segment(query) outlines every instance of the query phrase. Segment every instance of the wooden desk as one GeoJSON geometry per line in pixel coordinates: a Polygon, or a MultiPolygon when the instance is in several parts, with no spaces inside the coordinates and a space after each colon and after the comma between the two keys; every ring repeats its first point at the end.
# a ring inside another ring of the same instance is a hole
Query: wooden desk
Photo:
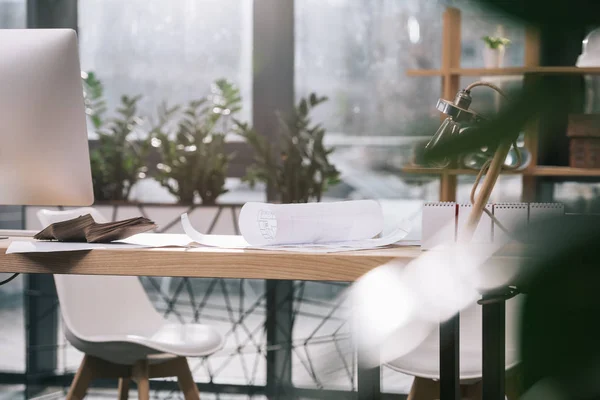
{"type": "MultiPolygon", "coordinates": [[[[4,254],[11,240],[24,240],[24,238],[11,238],[0,242],[0,273],[53,274],[73,274],[184,277],[283,280],[354,281],[371,270],[394,259],[399,259],[408,262],[418,257],[422,253],[419,247],[396,247],[374,250],[321,254],[315,254],[249,250],[231,250],[207,248],[185,249],[181,248],[97,249],[92,251],[20,254],[4,254]]],[[[362,372],[358,377],[359,399],[379,397],[379,369],[371,371],[362,372]]],[[[440,375],[458,382],[458,365],[454,362],[447,366],[443,361],[440,375]]],[[[491,264],[499,260],[502,267],[506,258],[514,259],[521,249],[512,249],[500,256],[493,257],[491,264]]],[[[458,341],[458,325],[449,338],[441,338],[442,341],[458,341]]],[[[445,358],[444,346],[440,346],[442,362],[445,358]]],[[[503,383],[503,366],[501,371],[503,383]]]]}
{"type": "MultiPolygon", "coordinates": [[[[417,257],[421,252],[419,247],[398,247],[374,250],[323,254],[312,254],[251,250],[236,250],[203,248],[185,249],[181,248],[123,249],[97,249],[93,251],[19,254],[3,254],[12,239],[0,241],[0,273],[8,272],[52,274],[74,274],[183,277],[286,280],[353,281],[372,269],[394,259],[402,259],[409,261],[417,257]]],[[[13,238],[18,241],[26,238],[13,238]]]]}

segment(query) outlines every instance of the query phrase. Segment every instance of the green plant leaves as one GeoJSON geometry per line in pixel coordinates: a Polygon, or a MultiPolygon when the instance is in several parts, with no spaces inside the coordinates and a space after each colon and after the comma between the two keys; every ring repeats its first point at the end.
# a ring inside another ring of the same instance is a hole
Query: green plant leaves
{"type": "Polygon", "coordinates": [[[508,46],[511,42],[508,38],[501,37],[485,36],[481,38],[487,46],[492,49],[497,49],[499,48],[508,46]]]}
{"type": "Polygon", "coordinates": [[[225,154],[225,137],[233,128],[233,117],[241,108],[241,99],[239,89],[227,80],[220,79],[211,85],[211,90],[209,95],[201,99],[190,101],[185,108],[163,106],[158,114],[163,116],[152,130],[153,139],[158,140],[161,159],[156,178],[162,186],[166,188],[183,203],[192,203],[197,193],[205,204],[214,204],[218,196],[226,192],[225,183],[229,162],[233,156],[225,154]]]}
{"type": "Polygon", "coordinates": [[[329,161],[328,157],[334,150],[325,148],[323,141],[326,130],[319,124],[313,124],[309,116],[312,109],[328,99],[312,93],[306,98],[301,99],[291,116],[287,118],[277,112],[280,129],[281,142],[278,150],[270,144],[265,136],[258,133],[247,124],[234,120],[238,132],[255,151],[255,164],[248,168],[244,180],[253,186],[258,182],[263,182],[274,187],[279,196],[279,200],[285,203],[301,203],[314,200],[320,201],[323,193],[327,186],[339,183],[339,172],[329,161]]]}
{"type": "Polygon", "coordinates": [[[113,200],[120,201],[127,200],[132,187],[140,178],[145,176],[147,169],[145,162],[150,146],[149,140],[133,140],[133,134],[143,126],[144,121],[138,114],[137,106],[142,96],[122,96],[120,105],[116,111],[117,115],[112,118],[105,118],[107,109],[103,98],[104,94],[104,89],[101,81],[91,72],[83,76],[86,111],[98,137],[97,146],[91,150],[90,155],[94,193],[96,200],[103,201],[113,200]]]}
{"type": "Polygon", "coordinates": [[[132,186],[149,171],[145,163],[152,146],[159,152],[161,160],[156,166],[155,179],[182,203],[192,203],[198,194],[204,204],[214,204],[218,196],[226,192],[225,183],[229,163],[234,156],[225,153],[225,140],[228,133],[236,133],[242,136],[255,151],[255,164],[248,168],[244,179],[253,186],[259,181],[275,187],[283,203],[319,201],[327,186],[339,183],[339,173],[328,159],[333,150],[324,146],[325,128],[312,122],[310,116],[312,109],[328,99],[313,93],[299,101],[294,111],[288,116],[277,115],[281,134],[281,143],[276,147],[248,124],[234,118],[241,109],[242,100],[239,89],[229,81],[221,78],[213,83],[207,96],[191,101],[185,106],[170,106],[163,102],[158,108],[156,121],[150,121],[149,137],[142,139],[134,135],[139,132],[144,133],[145,120],[139,116],[138,107],[141,96],[123,95],[115,117],[107,119],[103,85],[93,73],[88,73],[84,79],[86,90],[86,110],[98,136],[98,145],[91,153],[91,158],[95,195],[98,200],[127,200],[132,186]]]}

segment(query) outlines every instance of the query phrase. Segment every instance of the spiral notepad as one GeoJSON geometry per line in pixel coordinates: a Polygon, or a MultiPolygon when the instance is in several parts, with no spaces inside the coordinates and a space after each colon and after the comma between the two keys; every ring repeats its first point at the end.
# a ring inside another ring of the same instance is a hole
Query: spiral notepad
{"type": "Polygon", "coordinates": [[[507,242],[511,241],[521,228],[522,228],[528,223],[529,203],[499,203],[493,205],[493,214],[496,219],[508,232],[504,232],[501,228],[496,225],[493,228],[493,241],[497,243],[498,241],[507,242]]]}
{"type": "MultiPolygon", "coordinates": [[[[564,216],[564,205],[557,203],[498,203],[493,205],[488,204],[486,208],[492,212],[496,220],[505,228],[506,232],[499,226],[484,212],[470,242],[475,243],[507,243],[515,239],[520,240],[534,240],[525,236],[526,228],[529,223],[545,218],[564,216]]],[[[436,246],[459,241],[464,232],[469,215],[473,206],[469,204],[457,204],[453,202],[438,202],[436,203],[426,203],[423,208],[422,227],[422,250],[430,249],[436,246]]]]}
{"type": "Polygon", "coordinates": [[[565,214],[564,205],[559,203],[530,203],[529,208],[529,223],[536,220],[554,217],[561,216],[565,214]]]}
{"type": "MultiPolygon", "coordinates": [[[[476,229],[471,239],[471,243],[492,243],[492,221],[489,215],[485,213],[483,213],[476,229]]],[[[458,204],[457,231],[457,241],[460,241],[463,234],[466,228],[468,217],[474,207],[470,204],[458,204]]],[[[486,209],[492,213],[492,205],[487,203],[486,209]]]]}
{"type": "Polygon", "coordinates": [[[456,238],[456,221],[457,205],[453,202],[437,202],[433,203],[425,203],[423,210],[422,225],[422,249],[430,249],[436,246],[454,242],[456,238]]]}

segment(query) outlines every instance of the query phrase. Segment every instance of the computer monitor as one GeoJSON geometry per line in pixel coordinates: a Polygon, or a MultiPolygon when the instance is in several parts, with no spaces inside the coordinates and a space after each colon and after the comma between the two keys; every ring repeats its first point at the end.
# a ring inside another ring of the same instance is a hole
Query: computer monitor
{"type": "Polygon", "coordinates": [[[90,205],[94,201],[92,185],[85,112],[76,32],[68,29],[23,29],[19,30],[0,30],[0,205],[60,205],[69,206],[90,205]]]}

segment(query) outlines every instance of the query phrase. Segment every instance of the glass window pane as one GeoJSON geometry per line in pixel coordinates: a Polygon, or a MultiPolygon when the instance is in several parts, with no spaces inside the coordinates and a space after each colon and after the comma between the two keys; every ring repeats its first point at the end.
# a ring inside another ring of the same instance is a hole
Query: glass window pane
{"type": "Polygon", "coordinates": [[[312,91],[329,96],[331,100],[322,107],[319,114],[330,131],[347,135],[381,136],[414,134],[416,123],[437,122],[437,115],[431,111],[440,89],[439,80],[433,79],[422,80],[406,77],[405,70],[411,68],[437,68],[441,55],[441,17],[443,8],[435,1],[311,0],[297,0],[296,5],[296,91],[298,96],[304,96],[312,91]]]}
{"type": "Polygon", "coordinates": [[[26,4],[25,0],[0,0],[0,29],[8,29],[25,28],[26,24],[26,4]]]}
{"type": "Polygon", "coordinates": [[[251,28],[252,2],[245,0],[178,0],[164,1],[128,0],[80,0],[79,5],[79,28],[82,69],[86,71],[94,71],[104,83],[110,111],[118,104],[121,95],[144,95],[140,108],[142,115],[153,115],[161,102],[166,101],[171,105],[183,103],[207,95],[212,82],[220,78],[226,78],[240,86],[245,103],[242,118],[248,120],[251,113],[250,103],[251,99],[251,28]]]}

